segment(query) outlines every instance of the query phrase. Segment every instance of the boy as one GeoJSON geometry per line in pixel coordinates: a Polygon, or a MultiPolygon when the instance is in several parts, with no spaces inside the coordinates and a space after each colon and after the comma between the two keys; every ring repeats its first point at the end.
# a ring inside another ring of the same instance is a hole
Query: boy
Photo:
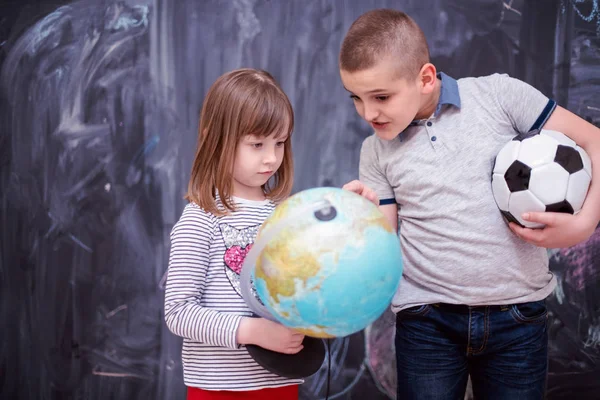
{"type": "Polygon", "coordinates": [[[585,240],[592,234],[600,219],[600,130],[563,108],[524,82],[499,74],[477,78],[454,79],[438,71],[430,62],[427,43],[422,31],[410,17],[399,11],[381,9],[365,13],[353,23],[342,43],[339,62],[342,82],[351,95],[357,111],[373,127],[374,133],[363,142],[360,158],[359,179],[343,186],[372,200],[395,227],[401,222],[400,237],[404,259],[403,279],[391,307],[397,315],[395,341],[398,377],[398,399],[463,399],[469,373],[476,399],[544,399],[547,370],[547,315],[545,300],[557,283],[548,268],[547,248],[568,247],[585,240]],[[500,149],[519,132],[542,128],[564,132],[588,152],[593,163],[593,181],[583,209],[577,216],[551,213],[530,213],[525,219],[547,224],[541,231],[506,224],[496,206],[491,189],[491,172],[494,158],[500,149]]]}

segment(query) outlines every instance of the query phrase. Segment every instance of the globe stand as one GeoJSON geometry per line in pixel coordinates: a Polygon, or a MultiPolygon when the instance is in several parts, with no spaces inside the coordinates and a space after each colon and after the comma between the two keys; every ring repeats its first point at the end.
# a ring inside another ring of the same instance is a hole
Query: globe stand
{"type": "Polygon", "coordinates": [[[325,359],[326,352],[324,343],[322,339],[306,336],[302,343],[304,348],[295,354],[285,354],[269,350],[256,345],[246,345],[248,352],[257,363],[267,370],[279,376],[294,379],[301,379],[311,376],[319,370],[325,359]]]}

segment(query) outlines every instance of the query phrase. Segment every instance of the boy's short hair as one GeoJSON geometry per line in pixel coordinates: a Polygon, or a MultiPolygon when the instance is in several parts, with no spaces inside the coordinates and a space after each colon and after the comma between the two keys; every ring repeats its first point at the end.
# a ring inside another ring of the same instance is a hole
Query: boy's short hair
{"type": "Polygon", "coordinates": [[[391,9],[375,9],[362,14],[350,27],[341,45],[339,64],[340,69],[349,72],[355,72],[371,68],[388,55],[398,60],[398,75],[402,78],[409,78],[416,77],[423,65],[430,62],[428,45],[424,33],[414,20],[403,12],[391,9]]]}

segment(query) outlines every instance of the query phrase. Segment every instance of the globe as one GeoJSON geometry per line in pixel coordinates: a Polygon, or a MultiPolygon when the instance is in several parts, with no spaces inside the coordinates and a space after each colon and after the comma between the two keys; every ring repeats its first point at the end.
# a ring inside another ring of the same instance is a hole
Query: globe
{"type": "Polygon", "coordinates": [[[399,238],[377,206],[355,193],[337,188],[315,188],[299,192],[278,205],[272,214],[261,226],[254,243],[244,262],[241,279],[242,294],[249,305],[258,315],[271,319],[311,337],[320,338],[344,337],[364,329],[381,316],[389,305],[400,283],[403,267],[399,238]]]}

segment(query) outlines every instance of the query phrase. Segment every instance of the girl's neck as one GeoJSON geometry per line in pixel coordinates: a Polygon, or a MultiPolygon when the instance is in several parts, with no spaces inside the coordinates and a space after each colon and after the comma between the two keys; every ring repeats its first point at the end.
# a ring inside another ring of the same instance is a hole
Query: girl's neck
{"type": "Polygon", "coordinates": [[[267,198],[262,187],[254,187],[243,185],[235,181],[234,180],[233,184],[231,196],[236,198],[248,200],[253,201],[263,201],[267,198]]]}
{"type": "Polygon", "coordinates": [[[250,199],[233,195],[232,194],[231,198],[235,203],[240,204],[253,205],[255,206],[260,205],[264,205],[268,203],[269,203],[269,199],[263,196],[263,199],[250,199]]]}
{"type": "Polygon", "coordinates": [[[267,197],[261,187],[259,191],[255,190],[247,191],[234,190],[231,195],[232,198],[246,200],[250,201],[261,202],[267,200],[267,197]]]}
{"type": "MultiPolygon", "coordinates": [[[[260,196],[257,195],[251,196],[234,191],[235,192],[226,197],[235,203],[241,204],[252,205],[263,205],[269,203],[271,200],[263,194],[260,196]]],[[[222,198],[218,191],[216,192],[217,198],[222,198]]]]}

